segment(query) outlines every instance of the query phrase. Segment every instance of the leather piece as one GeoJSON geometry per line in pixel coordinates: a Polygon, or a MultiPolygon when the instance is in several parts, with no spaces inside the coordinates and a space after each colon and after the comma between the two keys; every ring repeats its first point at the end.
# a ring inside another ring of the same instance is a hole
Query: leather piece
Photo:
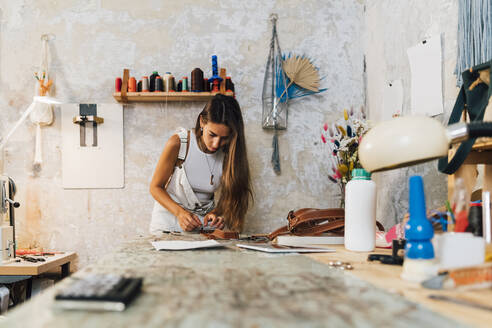
{"type": "Polygon", "coordinates": [[[338,208],[326,209],[303,208],[296,211],[290,211],[287,217],[288,225],[280,228],[269,234],[268,239],[272,240],[279,235],[288,234],[303,236],[312,236],[319,235],[326,232],[330,232],[339,234],[343,234],[344,220],[344,209],[338,208]]]}
{"type": "Polygon", "coordinates": [[[212,232],[202,232],[200,233],[209,239],[239,239],[239,232],[233,231],[226,231],[218,229],[216,229],[212,232]]]}

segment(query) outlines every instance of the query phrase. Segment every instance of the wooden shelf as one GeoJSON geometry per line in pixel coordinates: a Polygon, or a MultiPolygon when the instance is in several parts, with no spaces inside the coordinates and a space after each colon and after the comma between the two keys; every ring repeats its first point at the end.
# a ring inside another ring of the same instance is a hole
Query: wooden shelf
{"type": "MultiPolygon", "coordinates": [[[[127,101],[124,100],[120,92],[114,92],[113,97],[119,102],[159,102],[184,101],[182,102],[191,101],[207,101],[217,94],[220,92],[211,93],[213,92],[127,92],[126,95],[127,101]]],[[[224,94],[228,96],[232,96],[235,94],[232,92],[225,92],[224,94]]]]}

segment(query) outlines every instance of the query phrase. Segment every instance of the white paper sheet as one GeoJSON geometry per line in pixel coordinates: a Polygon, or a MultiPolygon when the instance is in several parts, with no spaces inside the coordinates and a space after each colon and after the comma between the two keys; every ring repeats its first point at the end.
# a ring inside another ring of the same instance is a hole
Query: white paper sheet
{"type": "Polygon", "coordinates": [[[151,243],[156,250],[186,250],[204,248],[221,247],[225,246],[214,240],[198,241],[189,241],[175,240],[173,241],[155,241],[151,243]]]}
{"type": "Polygon", "coordinates": [[[305,247],[307,248],[299,247],[277,246],[266,244],[256,244],[252,245],[246,244],[236,244],[237,247],[254,250],[263,252],[272,253],[314,253],[331,252],[335,252],[335,249],[325,248],[317,248],[305,247]]]}
{"type": "Polygon", "coordinates": [[[442,90],[442,72],[441,67],[442,63],[441,52],[441,36],[439,35],[428,39],[407,50],[410,65],[411,75],[411,110],[412,114],[421,114],[432,116],[443,113],[442,90]]]}
{"type": "Polygon", "coordinates": [[[402,112],[403,96],[403,89],[402,80],[398,79],[385,83],[383,93],[383,113],[382,120],[388,120],[396,116],[401,116],[402,112]]]}

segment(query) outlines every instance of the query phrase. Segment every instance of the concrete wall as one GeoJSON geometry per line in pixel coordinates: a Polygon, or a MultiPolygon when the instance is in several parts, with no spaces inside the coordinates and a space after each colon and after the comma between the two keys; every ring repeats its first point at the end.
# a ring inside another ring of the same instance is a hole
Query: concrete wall
{"type": "MultiPolygon", "coordinates": [[[[99,0],[77,1],[21,0],[17,1],[1,0],[0,51],[0,127],[2,136],[30,103],[33,92],[33,71],[40,61],[40,35],[51,32],[56,38],[50,44],[52,71],[55,75],[55,96],[67,103],[114,103],[112,95],[115,76],[121,76],[123,67],[129,67],[136,77],[149,74],[155,69],[162,73],[169,70],[177,76],[189,75],[193,68],[200,67],[209,75],[211,54],[218,54],[219,66],[226,67],[234,82],[245,120],[249,154],[257,201],[247,215],[246,232],[268,232],[285,223],[284,218],[290,209],[302,207],[334,207],[338,205],[337,188],[327,180],[326,152],[319,140],[321,126],[325,121],[339,119],[342,108],[359,107],[365,103],[363,62],[364,1],[299,1],[295,0],[205,1],[135,1],[99,0]],[[278,30],[282,50],[311,56],[319,67],[327,93],[291,102],[288,130],[280,135],[282,175],[276,177],[270,163],[272,134],[261,129],[261,91],[271,32],[268,16],[273,11],[279,14],[278,30]]],[[[19,246],[77,251],[82,266],[92,261],[121,241],[147,233],[153,201],[148,192],[148,186],[154,167],[166,140],[178,126],[191,127],[204,103],[130,104],[124,108],[125,167],[125,189],[63,190],[61,178],[61,140],[60,109],[55,109],[55,120],[52,126],[43,128],[44,163],[41,171],[34,171],[32,167],[35,127],[27,121],[16,133],[5,150],[4,171],[15,179],[18,187],[17,200],[23,205],[17,211],[17,231],[19,246]]],[[[415,32],[415,39],[408,37],[390,49],[382,41],[389,32],[379,35],[378,47],[389,50],[400,49],[418,40],[419,34],[415,32]]],[[[390,11],[382,5],[373,5],[370,12],[390,16],[390,11]]],[[[391,20],[396,22],[410,5],[401,8],[391,5],[399,14],[391,20]]],[[[415,15],[425,12],[423,2],[415,15]]],[[[409,25],[394,28],[404,32],[409,25]]]]}
{"type": "MultiPolygon", "coordinates": [[[[456,77],[453,73],[455,68],[457,48],[457,36],[458,4],[456,0],[441,0],[435,1],[413,0],[367,0],[366,5],[366,33],[364,37],[366,45],[367,77],[367,101],[371,120],[378,121],[381,117],[381,110],[383,103],[383,87],[385,82],[402,78],[404,90],[403,115],[410,114],[410,84],[411,80],[407,49],[428,37],[442,34],[442,69],[444,114],[435,117],[446,124],[458,93],[456,85],[456,77]]],[[[408,209],[408,177],[417,174],[423,176],[428,209],[434,209],[443,205],[447,195],[447,176],[437,171],[437,161],[426,164],[375,174],[374,179],[378,185],[378,218],[388,226],[399,221],[408,209]]]]}

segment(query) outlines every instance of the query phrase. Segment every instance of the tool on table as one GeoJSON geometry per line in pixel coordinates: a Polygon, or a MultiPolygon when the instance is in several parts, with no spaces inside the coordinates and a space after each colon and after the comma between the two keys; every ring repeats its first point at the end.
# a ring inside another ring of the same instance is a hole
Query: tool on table
{"type": "Polygon", "coordinates": [[[13,200],[16,192],[16,188],[15,184],[11,178],[4,175],[0,175],[0,191],[1,195],[0,206],[0,248],[0,264],[5,264],[11,262],[15,259],[15,247],[16,243],[15,238],[15,221],[14,208],[17,208],[21,205],[13,200]]]}
{"type": "Polygon", "coordinates": [[[53,251],[47,252],[34,250],[24,249],[16,249],[16,255],[21,256],[19,255],[24,255],[43,256],[53,256],[57,254],[63,254],[66,252],[57,252],[53,251]]]}
{"type": "Polygon", "coordinates": [[[432,294],[428,296],[430,299],[444,301],[451,302],[456,304],[463,305],[480,309],[488,311],[492,311],[492,307],[474,302],[472,301],[461,299],[444,295],[436,295],[432,294]]]}
{"type": "Polygon", "coordinates": [[[469,267],[445,271],[434,277],[422,282],[423,287],[431,289],[451,289],[459,287],[474,288],[472,289],[481,288],[490,288],[492,285],[492,265],[479,265],[481,266],[469,267]]]}
{"type": "Polygon", "coordinates": [[[403,258],[397,257],[393,257],[392,255],[380,254],[372,254],[368,255],[368,261],[379,261],[383,264],[399,265],[403,265],[403,258]]]}
{"type": "Polygon", "coordinates": [[[35,263],[38,262],[43,262],[47,261],[43,258],[41,257],[27,256],[23,255],[18,257],[26,261],[35,263]]]}
{"type": "Polygon", "coordinates": [[[398,265],[403,265],[404,259],[404,251],[406,243],[406,239],[394,239],[392,242],[392,255],[382,254],[370,254],[368,257],[368,261],[379,261],[383,264],[398,265]]]}
{"type": "Polygon", "coordinates": [[[108,274],[90,274],[79,278],[71,278],[72,281],[56,294],[54,305],[59,308],[69,310],[117,311],[123,311],[133,300],[140,293],[143,281],[143,278],[137,277],[124,277],[120,275],[108,274]]]}
{"type": "Polygon", "coordinates": [[[79,116],[75,116],[72,123],[80,125],[80,147],[87,147],[86,138],[86,123],[92,123],[92,129],[93,133],[92,140],[92,147],[97,147],[98,143],[97,135],[98,124],[104,123],[104,119],[97,116],[97,104],[79,104],[79,116]]]}

